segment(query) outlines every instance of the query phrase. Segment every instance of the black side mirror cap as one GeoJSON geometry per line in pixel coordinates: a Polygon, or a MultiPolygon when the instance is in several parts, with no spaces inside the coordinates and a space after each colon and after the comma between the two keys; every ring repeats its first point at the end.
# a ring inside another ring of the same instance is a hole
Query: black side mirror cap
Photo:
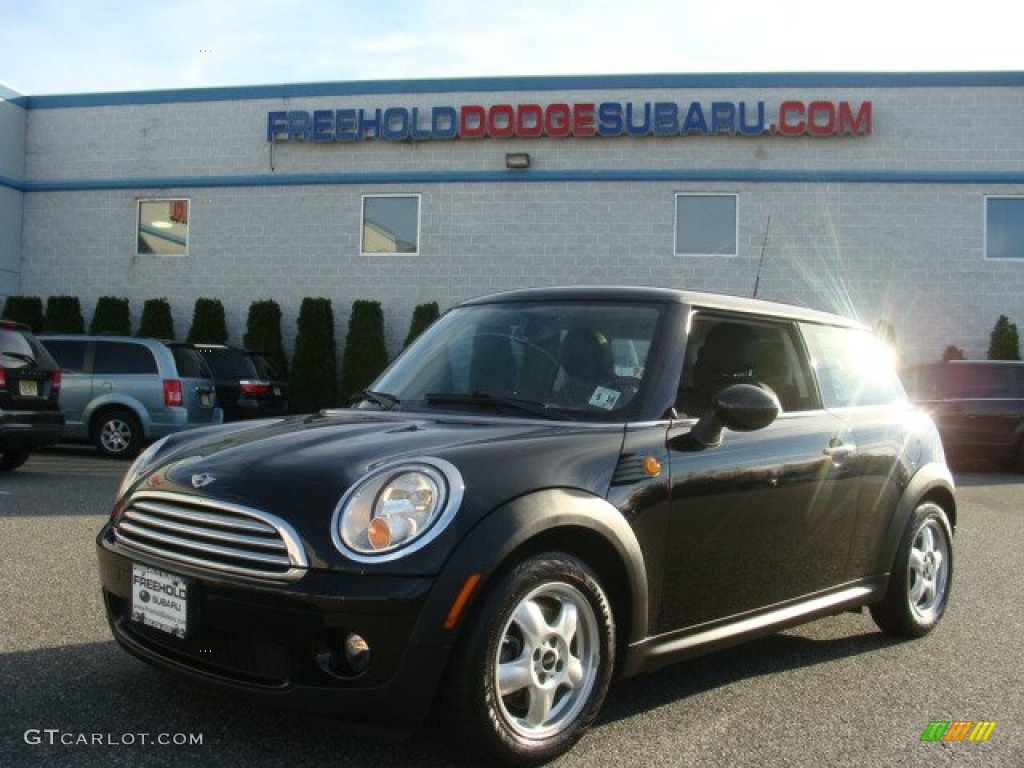
{"type": "Polygon", "coordinates": [[[768,387],[750,383],[739,383],[725,387],[715,395],[710,406],[705,411],[689,433],[683,437],[686,444],[693,451],[718,445],[721,441],[723,427],[734,431],[747,432],[759,430],[773,423],[782,409],[776,394],[768,387]]]}

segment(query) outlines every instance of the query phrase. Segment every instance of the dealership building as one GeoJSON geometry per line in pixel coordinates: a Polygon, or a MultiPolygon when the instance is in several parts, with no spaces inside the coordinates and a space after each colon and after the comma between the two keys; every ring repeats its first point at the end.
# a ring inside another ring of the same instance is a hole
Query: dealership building
{"type": "Polygon", "coordinates": [[[291,346],[303,297],[331,298],[341,342],[353,300],[378,299],[384,309],[390,352],[397,353],[415,305],[436,300],[442,309],[481,293],[538,285],[613,283],[663,286],[759,297],[854,315],[869,324],[891,328],[905,361],[937,360],[950,343],[982,358],[999,314],[1024,324],[1024,72],[572,76],[324,83],[140,92],[31,96],[0,89],[0,296],[77,295],[88,320],[100,296],[128,296],[136,328],[145,299],[168,298],[179,336],[186,335],[197,297],[222,299],[232,342],[240,344],[250,303],[270,297],[282,307],[286,345],[291,346]]]}

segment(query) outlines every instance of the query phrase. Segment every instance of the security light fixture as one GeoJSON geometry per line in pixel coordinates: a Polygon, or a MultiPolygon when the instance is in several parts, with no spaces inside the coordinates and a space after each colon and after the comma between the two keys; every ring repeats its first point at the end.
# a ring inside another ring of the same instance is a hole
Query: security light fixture
{"type": "Polygon", "coordinates": [[[531,159],[529,153],[506,153],[505,158],[506,169],[515,170],[524,170],[530,168],[531,159]]]}

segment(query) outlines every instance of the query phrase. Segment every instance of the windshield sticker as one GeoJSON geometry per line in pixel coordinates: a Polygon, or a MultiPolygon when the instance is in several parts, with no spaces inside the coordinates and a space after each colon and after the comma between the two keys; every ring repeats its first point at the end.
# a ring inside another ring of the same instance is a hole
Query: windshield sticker
{"type": "Polygon", "coordinates": [[[589,405],[606,410],[610,410],[614,408],[620,397],[621,392],[599,386],[594,391],[589,401],[589,405]]]}

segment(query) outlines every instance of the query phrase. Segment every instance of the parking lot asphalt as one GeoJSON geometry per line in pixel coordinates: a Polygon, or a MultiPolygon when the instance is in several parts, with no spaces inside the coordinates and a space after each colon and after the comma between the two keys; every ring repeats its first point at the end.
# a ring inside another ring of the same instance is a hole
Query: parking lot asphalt
{"type": "MultiPolygon", "coordinates": [[[[1024,559],[1024,475],[973,472],[958,474],[960,521],[955,541],[955,574],[950,606],[941,626],[921,641],[895,642],[879,634],[867,614],[844,614],[613,685],[599,723],[557,766],[1024,766],[1024,657],[1020,637],[1024,614],[1019,577],[1024,559]],[[995,721],[987,743],[921,741],[931,721],[995,721]]],[[[118,766],[241,765],[451,766],[469,764],[428,730],[400,743],[353,733],[333,720],[266,708],[180,682],[128,656],[112,640],[106,626],[97,581],[93,539],[107,514],[126,464],[100,459],[88,449],[60,449],[36,455],[20,470],[0,475],[0,765],[118,766]]]]}

